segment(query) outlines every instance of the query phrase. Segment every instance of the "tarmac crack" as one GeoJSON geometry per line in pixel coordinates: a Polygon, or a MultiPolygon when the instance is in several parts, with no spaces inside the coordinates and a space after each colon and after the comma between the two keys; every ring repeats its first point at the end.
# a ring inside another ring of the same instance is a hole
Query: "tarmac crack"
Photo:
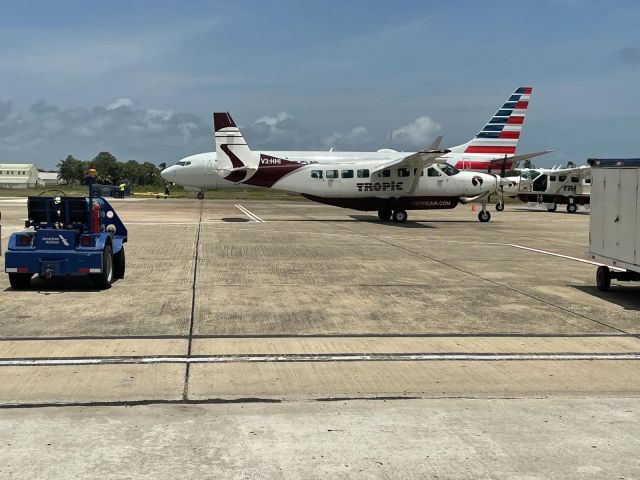
{"type": "MultiPolygon", "coordinates": [[[[194,267],[192,285],[192,293],[190,317],[188,337],[187,354],[187,359],[191,358],[192,352],[193,335],[195,314],[196,290],[199,250],[199,245],[202,221],[202,216],[204,201],[200,201],[200,207],[198,224],[196,232],[195,247],[193,262],[194,262],[194,267]]],[[[184,384],[182,396],[183,401],[188,401],[189,390],[190,368],[191,362],[186,362],[185,371],[184,384]]]]}

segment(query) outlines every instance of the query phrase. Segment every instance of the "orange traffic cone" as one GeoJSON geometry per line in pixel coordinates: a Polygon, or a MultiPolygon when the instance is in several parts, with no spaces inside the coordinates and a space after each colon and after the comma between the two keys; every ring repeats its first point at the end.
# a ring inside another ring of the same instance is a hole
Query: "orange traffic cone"
{"type": "Polygon", "coordinates": [[[476,211],[475,204],[472,204],[471,209],[472,212],[475,212],[476,211]]]}

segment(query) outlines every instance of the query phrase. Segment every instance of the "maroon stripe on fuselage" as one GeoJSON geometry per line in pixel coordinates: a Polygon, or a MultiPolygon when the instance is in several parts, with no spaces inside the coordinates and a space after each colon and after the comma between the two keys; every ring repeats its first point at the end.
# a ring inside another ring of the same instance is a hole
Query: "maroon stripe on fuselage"
{"type": "Polygon", "coordinates": [[[376,211],[386,209],[420,210],[443,209],[448,209],[455,208],[460,200],[456,197],[441,197],[427,196],[401,197],[393,199],[386,198],[372,197],[358,198],[354,197],[348,198],[335,198],[321,197],[313,195],[303,194],[304,197],[315,202],[350,209],[364,211],[376,211]]]}
{"type": "Polygon", "coordinates": [[[257,186],[268,187],[268,188],[288,174],[305,166],[302,164],[262,154],[260,155],[260,163],[258,168],[254,175],[249,178],[245,183],[257,186]]]}

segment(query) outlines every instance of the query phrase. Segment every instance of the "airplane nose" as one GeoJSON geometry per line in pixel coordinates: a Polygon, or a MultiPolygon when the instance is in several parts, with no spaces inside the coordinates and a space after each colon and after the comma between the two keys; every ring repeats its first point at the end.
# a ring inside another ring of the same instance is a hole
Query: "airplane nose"
{"type": "Polygon", "coordinates": [[[162,178],[170,182],[175,182],[176,178],[176,170],[174,166],[171,166],[161,171],[160,174],[162,178]]]}

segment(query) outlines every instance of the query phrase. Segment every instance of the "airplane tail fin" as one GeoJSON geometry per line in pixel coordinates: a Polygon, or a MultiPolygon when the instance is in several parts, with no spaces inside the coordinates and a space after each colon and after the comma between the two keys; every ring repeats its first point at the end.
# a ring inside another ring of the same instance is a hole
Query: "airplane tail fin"
{"type": "Polygon", "coordinates": [[[517,147],[533,87],[519,87],[514,92],[474,138],[465,144],[451,148],[453,152],[495,155],[514,155],[517,147]]]}
{"type": "Polygon", "coordinates": [[[216,172],[221,176],[233,182],[239,182],[245,178],[248,173],[257,169],[259,162],[259,157],[253,152],[249,148],[242,134],[228,112],[217,112],[213,114],[215,143],[216,143],[217,163],[216,172]]]}

